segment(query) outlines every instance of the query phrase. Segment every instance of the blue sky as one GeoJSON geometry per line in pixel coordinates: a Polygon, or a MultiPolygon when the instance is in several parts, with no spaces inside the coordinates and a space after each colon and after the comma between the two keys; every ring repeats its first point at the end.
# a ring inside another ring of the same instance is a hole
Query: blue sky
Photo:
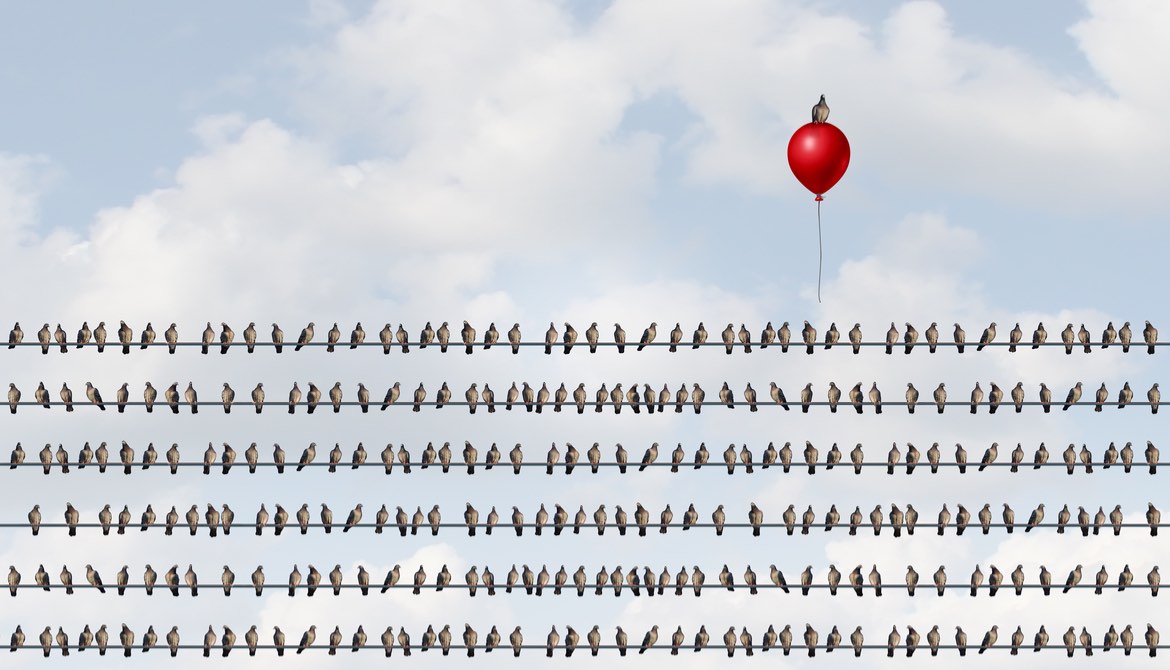
{"type": "MultiPolygon", "coordinates": [[[[71,337],[83,320],[163,328],[173,320],[192,339],[206,322],[281,324],[290,338],[308,321],[375,332],[387,320],[416,334],[425,322],[521,325],[534,339],[552,322],[623,324],[632,339],[654,320],[662,339],[677,320],[688,335],[700,319],[715,336],[729,320],[758,334],[766,321],[862,327],[876,340],[890,323],[963,323],[970,339],[995,320],[1002,338],[1017,320],[1028,335],[1041,319],[1054,339],[1067,321],[1099,334],[1106,323],[1161,321],[1164,252],[1169,99],[1156,83],[1170,60],[1161,38],[1170,16],[1160,3],[733,2],[714,6],[696,2],[317,2],[159,7],[127,2],[60,9],[28,4],[0,11],[0,229],[0,259],[29,289],[8,294],[7,311],[31,335],[41,322],[61,322],[71,337]],[[786,142],[822,92],[853,149],[851,169],[824,202],[825,262],[822,304],[816,303],[816,208],[785,163],[786,142]]],[[[278,398],[294,381],[365,383],[378,398],[393,380],[462,389],[486,379],[500,395],[512,381],[609,383],[701,381],[707,390],[779,381],[792,399],[803,384],[877,382],[891,399],[911,380],[925,394],[942,380],[962,399],[976,381],[1051,386],[1060,398],[1075,381],[1117,389],[1128,380],[1139,397],[1167,368],[1162,358],[1106,351],[1068,357],[1058,351],[898,357],[719,352],[574,355],[391,356],[371,351],[201,358],[196,352],[42,356],[30,349],[10,353],[9,378],[23,389],[94,381],[110,399],[118,385],[191,380],[209,398],[228,380],[242,397],[259,380],[278,398]]],[[[56,517],[65,497],[93,514],[106,502],[159,509],[227,501],[247,520],[260,502],[328,502],[339,517],[354,504],[442,505],[456,519],[467,499],[481,508],[634,504],[742,508],[755,499],[775,518],[788,504],[871,508],[903,495],[929,519],[959,491],[970,509],[1010,500],[1020,517],[1038,503],[1122,507],[1138,521],[1155,489],[1147,476],[1037,474],[900,478],[895,491],[883,472],[857,478],[692,473],[559,478],[427,476],[385,479],[376,473],[247,477],[65,475],[13,472],[15,500],[37,497],[56,517]]],[[[387,440],[417,451],[429,440],[524,445],[622,443],[637,457],[650,441],[722,451],[729,439],[760,453],[769,440],[885,451],[890,443],[964,443],[974,459],[992,442],[1051,450],[1156,439],[1157,418],[1140,411],[1004,416],[721,414],[651,417],[380,414],[376,417],[137,416],[19,414],[10,434],[26,446],[61,442],[74,455],[82,442],[181,443],[194,457],[207,443],[282,442],[293,455],[309,440],[378,452],[387,440]]],[[[1069,561],[1131,563],[1140,580],[1162,550],[1152,538],[1011,537],[758,541],[741,534],[702,544],[678,534],[650,540],[476,541],[456,535],[386,543],[369,537],[207,540],[143,535],[85,543],[11,533],[0,548],[29,579],[38,564],[100,565],[108,582],[123,562],[196,562],[210,576],[225,559],[241,577],[263,561],[271,583],[283,583],[291,563],[367,565],[377,579],[393,563],[490,564],[499,577],[511,562],[608,564],[702,562],[711,580],[722,563],[783,564],[790,580],[804,567],[879,563],[892,582],[908,559],[926,576],[942,561],[963,581],[974,564],[1048,564],[1062,581],[1069,561]]],[[[292,638],[313,620],[323,629],[399,617],[416,639],[429,622],[523,623],[530,640],[543,640],[549,620],[624,625],[638,640],[648,623],[708,624],[714,638],[730,625],[750,625],[757,641],[768,623],[867,624],[867,639],[884,640],[891,618],[920,630],[961,619],[974,640],[988,626],[1047,624],[1055,639],[1070,624],[1104,627],[1126,613],[1170,622],[1148,597],[964,600],[961,604],[890,595],[887,610],[859,612],[842,598],[747,597],[736,592],[681,609],[674,600],[395,598],[201,600],[21,593],[22,608],[0,615],[0,632],[37,617],[77,628],[104,616],[195,626],[280,622],[292,638]]],[[[1073,667],[1053,654],[1039,662],[1073,667]]]]}

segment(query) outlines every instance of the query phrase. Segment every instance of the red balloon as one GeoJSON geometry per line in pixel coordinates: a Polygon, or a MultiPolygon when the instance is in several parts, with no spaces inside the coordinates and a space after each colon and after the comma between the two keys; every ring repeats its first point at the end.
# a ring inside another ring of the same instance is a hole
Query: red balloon
{"type": "Polygon", "coordinates": [[[788,161],[795,176],[807,189],[817,196],[816,201],[823,200],[822,195],[833,187],[845,173],[849,163],[850,151],[848,140],[842,131],[832,124],[826,123],[809,123],[797,129],[793,135],[788,146],[788,161]]]}

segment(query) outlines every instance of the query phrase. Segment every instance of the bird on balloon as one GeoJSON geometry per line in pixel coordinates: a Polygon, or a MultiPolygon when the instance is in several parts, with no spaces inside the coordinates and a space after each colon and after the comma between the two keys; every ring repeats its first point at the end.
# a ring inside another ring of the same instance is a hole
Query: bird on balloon
{"type": "Polygon", "coordinates": [[[821,94],[819,101],[812,109],[811,115],[812,117],[812,123],[826,123],[830,110],[825,99],[825,95],[821,94]]]}

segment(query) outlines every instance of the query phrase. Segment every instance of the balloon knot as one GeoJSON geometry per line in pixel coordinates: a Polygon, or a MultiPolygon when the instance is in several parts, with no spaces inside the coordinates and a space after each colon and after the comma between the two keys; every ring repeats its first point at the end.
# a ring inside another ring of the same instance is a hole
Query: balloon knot
{"type": "Polygon", "coordinates": [[[820,202],[823,201],[823,198],[821,194],[818,194],[815,199],[816,202],[820,202]]]}

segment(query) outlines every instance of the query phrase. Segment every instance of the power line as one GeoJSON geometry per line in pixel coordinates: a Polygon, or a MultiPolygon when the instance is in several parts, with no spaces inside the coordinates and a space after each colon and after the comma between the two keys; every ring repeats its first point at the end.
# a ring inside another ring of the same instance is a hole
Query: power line
{"type": "MultiPolygon", "coordinates": [[[[489,404],[481,400],[475,403],[454,400],[444,401],[425,401],[415,402],[409,399],[401,399],[397,402],[388,404],[373,400],[367,403],[355,401],[341,401],[337,403],[322,401],[314,405],[314,409],[331,409],[333,405],[342,406],[365,406],[374,408],[426,406],[440,408],[444,406],[475,406],[487,408],[489,404]]],[[[697,404],[703,406],[750,406],[787,409],[778,404],[763,401],[751,402],[740,400],[725,402],[714,400],[705,400],[697,404]]],[[[806,402],[788,401],[789,407],[806,405],[811,407],[834,406],[843,412],[856,407],[846,402],[814,401],[806,402]]],[[[880,406],[905,407],[912,405],[925,411],[936,407],[939,403],[922,401],[911,403],[904,401],[888,401],[882,400],[880,406]]],[[[105,406],[152,406],[159,409],[171,409],[172,405],[162,402],[129,401],[118,403],[106,401],[105,406]]],[[[97,405],[84,400],[76,400],[69,404],[58,401],[47,403],[53,407],[91,407],[98,409],[97,405]]],[[[178,408],[222,406],[224,402],[200,401],[193,403],[183,401],[177,404],[178,408]]],[[[1063,402],[1022,401],[1019,406],[1036,406],[1063,407],[1063,402]]],[[[1134,400],[1126,403],[1125,406],[1156,407],[1160,402],[1134,400]]],[[[941,404],[947,407],[969,407],[971,403],[966,401],[947,401],[941,404]]],[[[262,407],[276,406],[289,407],[288,401],[266,401],[259,403],[262,407]]],[[[7,405],[26,406],[43,406],[42,402],[21,400],[7,405]]],[[[1097,403],[1090,401],[1075,402],[1070,407],[1084,408],[1097,407],[1097,403]]],[[[253,407],[257,404],[249,401],[233,401],[230,405],[236,407],[253,407]]],[[[527,409],[525,403],[518,401],[511,404],[514,409],[527,409]]],[[[620,405],[633,411],[635,404],[623,401],[620,405]]],[[[1014,406],[1004,402],[999,408],[1006,412],[1014,406]]],[[[574,404],[567,402],[561,405],[562,409],[574,409],[574,404]]],[[[301,401],[294,406],[305,408],[311,407],[307,402],[301,401]]],[[[1101,403],[1101,407],[1116,407],[1117,402],[1101,403]]],[[[584,408],[596,408],[596,402],[585,402],[584,408]]],[[[554,411],[555,404],[550,402],[541,406],[554,411]]],[[[692,400],[683,402],[684,408],[696,405],[692,400]]],[[[614,403],[606,402],[601,407],[615,407],[614,403]]],[[[662,406],[677,406],[676,402],[666,402],[662,406]]],[[[507,405],[498,401],[493,404],[498,408],[507,405]]],[[[646,408],[649,403],[638,403],[637,407],[646,408]]],[[[861,407],[875,407],[871,403],[865,402],[861,407]]],[[[531,406],[535,409],[538,405],[534,402],[531,406]]],[[[667,413],[663,408],[659,413],[667,413]]]]}
{"type": "MultiPolygon", "coordinates": [[[[440,351],[442,346],[436,339],[424,344],[422,340],[414,339],[404,343],[397,340],[390,344],[369,340],[358,343],[342,340],[336,342],[316,341],[299,344],[293,339],[279,343],[258,340],[249,346],[256,348],[332,347],[336,350],[376,347],[400,351],[403,345],[417,349],[433,348],[440,351]]],[[[1070,345],[1057,341],[1048,341],[1041,343],[996,341],[980,345],[978,341],[967,341],[960,343],[939,340],[934,346],[940,348],[1015,347],[1019,350],[1046,348],[1064,348],[1082,352],[1085,346],[1100,349],[1112,347],[1122,351],[1123,345],[1119,342],[1106,343],[1100,340],[1085,342],[1078,341],[1070,345]]],[[[815,341],[810,345],[799,339],[792,339],[787,346],[790,350],[811,347],[815,350],[881,347],[891,346],[895,350],[904,351],[905,343],[902,339],[891,345],[884,341],[863,341],[855,344],[843,339],[826,346],[824,341],[815,341]]],[[[620,343],[612,340],[600,341],[591,346],[585,339],[577,339],[569,349],[610,348],[623,347],[636,352],[638,348],[672,347],[670,341],[658,341],[641,344],[636,339],[620,343]]],[[[218,339],[206,345],[200,341],[178,341],[173,344],[157,340],[149,343],[131,342],[127,345],[131,350],[138,349],[166,347],[186,348],[208,346],[209,353],[222,351],[222,344],[218,339]]],[[[548,346],[563,353],[564,342],[561,338],[550,344],[542,341],[521,341],[514,344],[502,338],[489,346],[503,349],[548,346]]],[[[712,347],[727,349],[729,345],[720,340],[697,343],[685,340],[673,345],[679,350],[712,347]]],[[[23,341],[18,343],[8,342],[7,348],[46,348],[59,351],[62,345],[55,341],[47,345],[34,341],[23,341]]],[[[751,348],[783,350],[784,346],[778,340],[767,344],[758,340],[749,342],[751,348]]],[[[98,345],[92,341],[80,346],[73,342],[66,342],[67,350],[97,349],[98,345]]],[[[453,350],[465,350],[467,345],[460,339],[451,339],[448,343],[448,354],[453,350]]],[[[102,349],[117,350],[124,346],[120,341],[107,340],[102,349]]],[[[249,345],[240,338],[228,345],[228,349],[246,349],[249,345]]],[[[1133,340],[1129,348],[1140,350],[1149,346],[1144,340],[1133,340]]],[[[923,340],[911,344],[912,349],[929,350],[930,345],[923,340]]],[[[737,339],[729,348],[743,350],[743,343],[737,339]]],[[[480,341],[471,343],[473,349],[484,350],[484,343],[480,341]]],[[[1170,346],[1170,341],[1156,341],[1154,348],[1170,346]]]]}
{"type": "MultiPolygon", "coordinates": [[[[299,468],[335,468],[339,470],[374,468],[401,470],[404,465],[421,470],[441,470],[445,467],[453,472],[466,472],[467,462],[452,460],[447,466],[438,461],[394,461],[391,467],[378,460],[353,463],[349,461],[300,463],[293,460],[284,462],[258,461],[253,464],[238,460],[228,463],[229,469],[245,470],[251,467],[262,468],[284,468],[294,471],[299,468]]],[[[1125,466],[1121,461],[1104,462],[1094,461],[1087,464],[1079,460],[1073,465],[1052,461],[1038,464],[1030,462],[1013,463],[1005,462],[982,464],[976,461],[962,463],[941,461],[933,466],[973,469],[1015,467],[1024,470],[1047,468],[1063,468],[1084,471],[1085,465],[1107,469],[1113,466],[1122,472],[1125,466]]],[[[130,466],[137,470],[206,467],[214,471],[226,464],[219,460],[210,463],[153,461],[146,464],[139,462],[126,463],[112,460],[104,464],[94,460],[83,464],[77,461],[69,461],[65,465],[78,471],[87,467],[116,469],[130,466]]],[[[635,459],[624,463],[606,461],[592,464],[585,460],[571,463],[562,460],[550,464],[559,471],[571,466],[574,471],[595,468],[626,468],[635,472],[644,465],[635,459]]],[[[681,471],[708,468],[724,470],[728,467],[722,460],[697,463],[683,461],[679,463],[659,462],[644,464],[646,468],[677,468],[681,471]]],[[[516,467],[532,469],[547,468],[551,465],[545,461],[528,461],[517,464],[502,460],[490,465],[478,460],[472,464],[478,470],[510,470],[516,467]]],[[[846,470],[857,468],[890,468],[888,462],[872,461],[857,464],[842,460],[832,464],[820,461],[813,464],[827,471],[835,469],[846,470]]],[[[909,464],[899,461],[892,465],[898,470],[907,468],[928,471],[932,466],[927,460],[909,464]]],[[[751,461],[752,468],[782,470],[786,467],[779,460],[766,464],[759,461],[751,461]]],[[[38,462],[26,462],[20,463],[8,463],[9,469],[47,467],[38,462]]],[[[793,460],[789,469],[801,470],[808,465],[805,461],[793,460]]],[[[733,470],[747,472],[746,464],[737,459],[733,470]]],[[[60,472],[60,463],[56,460],[49,466],[51,472],[60,472]]],[[[1134,460],[1131,467],[1145,468],[1148,462],[1134,460]]],[[[1153,466],[1170,466],[1170,462],[1156,461],[1153,466]]]]}

